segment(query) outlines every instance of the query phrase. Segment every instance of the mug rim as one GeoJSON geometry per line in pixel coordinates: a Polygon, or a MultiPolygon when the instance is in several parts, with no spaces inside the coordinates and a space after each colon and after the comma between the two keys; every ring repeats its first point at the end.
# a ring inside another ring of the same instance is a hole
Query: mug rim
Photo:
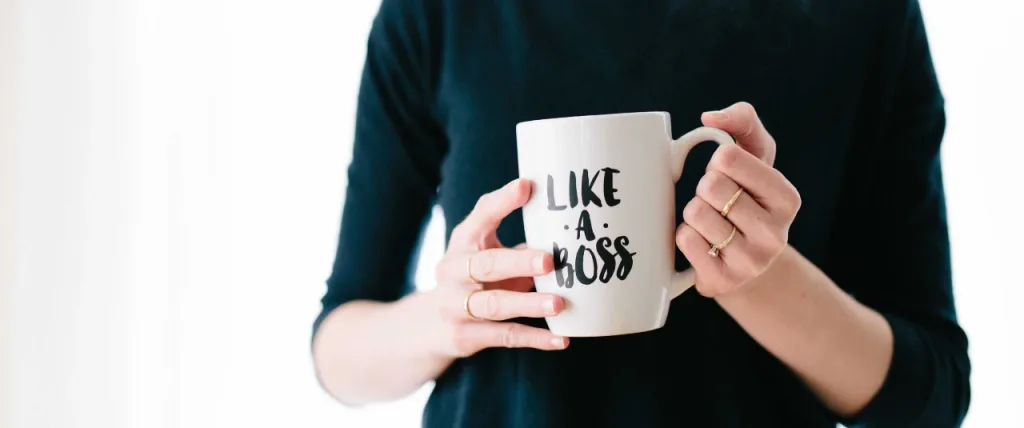
{"type": "Polygon", "coordinates": [[[618,118],[636,116],[658,115],[666,119],[669,117],[669,113],[665,111],[639,111],[635,112],[610,113],[583,115],[560,117],[555,117],[535,119],[519,122],[516,126],[517,128],[521,126],[546,123],[550,122],[563,121],[586,119],[603,119],[618,118]]]}

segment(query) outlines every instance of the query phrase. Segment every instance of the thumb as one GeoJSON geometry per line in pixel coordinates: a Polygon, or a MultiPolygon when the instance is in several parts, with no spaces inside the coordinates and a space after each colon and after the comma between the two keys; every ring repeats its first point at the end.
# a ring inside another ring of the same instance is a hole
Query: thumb
{"type": "Polygon", "coordinates": [[[756,156],[769,165],[773,166],[776,153],[776,142],[764,127],[752,105],[746,102],[738,102],[722,110],[702,113],[701,121],[704,125],[720,129],[734,136],[740,146],[750,153],[756,156]]]}

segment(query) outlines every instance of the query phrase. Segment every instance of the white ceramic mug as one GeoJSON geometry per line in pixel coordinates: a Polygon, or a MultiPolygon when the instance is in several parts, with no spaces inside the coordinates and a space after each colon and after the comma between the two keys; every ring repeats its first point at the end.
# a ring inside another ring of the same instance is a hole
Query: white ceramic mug
{"type": "Polygon", "coordinates": [[[535,279],[537,291],[562,296],[566,302],[565,311],[546,319],[550,330],[557,335],[572,337],[591,337],[636,333],[660,328],[666,322],[670,301],[694,285],[693,269],[675,272],[675,215],[674,186],[681,176],[685,159],[692,147],[706,140],[729,145],[734,141],[727,132],[702,126],[673,141],[669,114],[663,111],[543,119],[517,124],[519,176],[533,182],[533,194],[523,210],[526,241],[530,248],[553,252],[556,270],[535,279]]]}

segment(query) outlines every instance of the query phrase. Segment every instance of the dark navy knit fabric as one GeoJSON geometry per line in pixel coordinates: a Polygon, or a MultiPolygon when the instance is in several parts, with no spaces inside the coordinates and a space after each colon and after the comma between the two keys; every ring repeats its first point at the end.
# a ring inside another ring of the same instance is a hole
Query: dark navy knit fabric
{"type": "MultiPolygon", "coordinates": [[[[391,302],[410,292],[419,242],[433,205],[443,208],[448,234],[470,211],[479,197],[517,177],[515,123],[540,118],[641,111],[668,111],[676,136],[699,125],[700,114],[743,100],[752,103],[779,144],[776,167],[794,183],[804,204],[790,232],[790,244],[829,275],[839,286],[886,317],[895,335],[894,357],[883,388],[862,413],[844,423],[878,427],[946,427],[960,424],[970,397],[967,340],[956,319],[950,272],[950,255],[939,152],[945,124],[944,103],[933,67],[919,4],[912,0],[815,1],[811,0],[662,0],[383,0],[369,37],[359,96],[354,145],[336,258],[314,329],[331,309],[357,298],[391,302]]],[[[754,340],[713,301],[690,291],[673,301],[666,327],[652,332],[617,337],[574,339],[567,350],[490,349],[457,361],[438,379],[424,413],[423,425],[430,428],[667,427],[833,427],[838,420],[790,370],[754,340]]],[[[691,197],[714,145],[701,145],[692,156],[676,190],[677,214],[691,197]]],[[[499,240],[511,246],[524,240],[521,213],[515,212],[499,227],[499,240]]],[[[687,267],[685,259],[677,252],[677,268],[687,267]]],[[[542,327],[544,320],[518,320],[542,327]]]]}

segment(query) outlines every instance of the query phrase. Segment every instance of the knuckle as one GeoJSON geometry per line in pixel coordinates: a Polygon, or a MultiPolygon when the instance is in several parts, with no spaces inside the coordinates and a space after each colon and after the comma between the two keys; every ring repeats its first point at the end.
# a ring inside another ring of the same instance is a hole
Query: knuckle
{"type": "Polygon", "coordinates": [[[752,105],[746,102],[738,102],[735,107],[741,123],[738,133],[740,137],[749,137],[755,134],[760,124],[755,111],[752,105]]]}
{"type": "Polygon", "coordinates": [[[546,335],[536,334],[530,334],[530,339],[531,347],[541,349],[549,348],[551,346],[549,338],[546,335]]]}
{"type": "Polygon", "coordinates": [[[698,252],[703,251],[706,244],[706,242],[702,236],[694,229],[690,227],[687,232],[684,244],[688,250],[698,252]]]}
{"type": "Polygon", "coordinates": [[[492,261],[491,272],[500,277],[505,277],[521,273],[529,272],[529,270],[523,270],[529,266],[528,255],[521,252],[516,252],[512,250],[505,250],[496,254],[492,261]]]}
{"type": "Polygon", "coordinates": [[[746,101],[741,101],[736,103],[734,107],[739,114],[746,119],[751,118],[756,115],[756,111],[752,104],[746,101]]]}
{"type": "Polygon", "coordinates": [[[724,176],[723,174],[715,170],[708,170],[698,183],[696,193],[700,196],[709,201],[714,195],[714,190],[722,185],[724,176]]]}
{"type": "Polygon", "coordinates": [[[702,205],[698,199],[694,198],[689,201],[686,205],[683,210],[683,217],[685,221],[690,222],[696,219],[698,215],[702,205]]]}
{"type": "Polygon", "coordinates": [[[717,214],[717,211],[713,209],[710,205],[702,200],[698,200],[694,209],[694,214],[696,219],[704,218],[703,219],[709,220],[713,214],[717,214]]]}
{"type": "Polygon", "coordinates": [[[518,263],[517,265],[519,270],[525,274],[534,271],[534,259],[537,257],[543,257],[543,253],[536,252],[530,251],[523,251],[518,254],[518,263]]]}
{"type": "Polygon", "coordinates": [[[793,184],[789,181],[779,172],[780,179],[784,184],[783,196],[781,197],[779,202],[780,208],[786,215],[791,216],[796,214],[799,210],[802,204],[802,199],[799,193],[793,184]]]}
{"type": "Polygon", "coordinates": [[[517,312],[512,315],[523,316],[528,316],[533,313],[537,312],[536,308],[540,308],[543,297],[536,294],[516,294],[516,302],[514,306],[517,312]]]}
{"type": "Polygon", "coordinates": [[[484,301],[484,310],[482,315],[486,318],[490,318],[492,319],[500,317],[502,312],[502,303],[499,294],[493,291],[486,292],[486,297],[484,301]]]}
{"type": "Polygon", "coordinates": [[[515,348],[520,346],[520,328],[517,324],[513,323],[509,323],[505,329],[502,341],[503,341],[503,346],[507,348],[515,348]]]}
{"type": "Polygon", "coordinates": [[[677,231],[675,238],[675,242],[677,247],[682,250],[686,247],[685,243],[686,239],[686,230],[685,226],[677,231]]]}
{"type": "Polygon", "coordinates": [[[688,228],[688,232],[680,238],[679,247],[682,252],[688,257],[700,256],[702,253],[706,252],[709,245],[699,233],[692,228],[688,228]]]}
{"type": "Polygon", "coordinates": [[[482,210],[486,208],[490,204],[493,197],[493,193],[489,193],[482,195],[478,198],[473,210],[474,211],[482,210]]]}
{"type": "Polygon", "coordinates": [[[797,213],[798,207],[796,202],[787,198],[783,200],[780,204],[780,210],[787,218],[797,213]]]}
{"type": "Polygon", "coordinates": [[[712,157],[710,164],[721,171],[730,171],[734,166],[739,158],[743,149],[736,145],[731,144],[721,146],[718,148],[712,157]]]}
{"type": "Polygon", "coordinates": [[[685,252],[690,250],[693,246],[693,241],[692,237],[694,233],[693,229],[687,225],[683,225],[680,229],[676,236],[676,243],[679,248],[685,252]]]}
{"type": "Polygon", "coordinates": [[[494,262],[494,256],[492,252],[486,251],[476,252],[473,258],[473,270],[474,276],[483,279],[489,277],[493,270],[494,262]]]}
{"type": "Polygon", "coordinates": [[[472,336],[468,330],[472,327],[469,323],[460,322],[452,325],[452,345],[458,357],[465,357],[471,355],[475,352],[475,344],[472,336]]]}
{"type": "Polygon", "coordinates": [[[799,193],[795,188],[791,188],[788,208],[790,214],[796,214],[800,209],[802,205],[802,199],[799,193]]]}

